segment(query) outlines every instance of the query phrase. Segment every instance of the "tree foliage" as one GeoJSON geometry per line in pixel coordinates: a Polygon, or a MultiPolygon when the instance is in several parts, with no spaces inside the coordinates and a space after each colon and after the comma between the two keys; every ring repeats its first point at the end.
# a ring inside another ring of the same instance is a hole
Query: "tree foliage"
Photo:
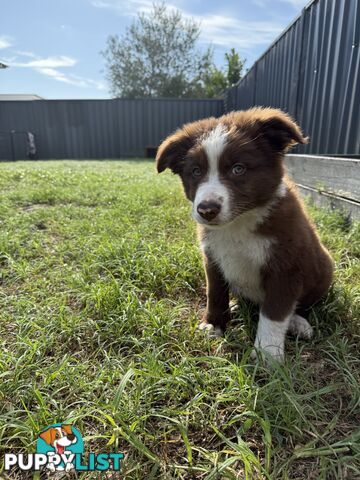
{"type": "Polygon", "coordinates": [[[241,60],[239,53],[233,48],[231,48],[230,52],[226,53],[225,57],[227,64],[227,78],[228,86],[231,86],[237,83],[241,79],[246,60],[241,60]]]}
{"type": "Polygon", "coordinates": [[[193,20],[184,18],[179,11],[169,9],[163,4],[154,4],[151,13],[140,13],[137,18],[127,30],[124,36],[120,38],[116,35],[109,36],[106,49],[103,53],[106,61],[107,77],[110,83],[111,92],[114,96],[134,98],[139,97],[194,97],[203,95],[203,77],[212,65],[212,51],[209,47],[204,53],[197,48],[197,43],[200,33],[200,25],[193,20]]]}
{"type": "Polygon", "coordinates": [[[137,98],[156,97],[206,97],[210,98],[219,96],[228,87],[234,84],[241,78],[245,61],[241,60],[239,53],[233,47],[225,56],[225,67],[221,69],[217,68],[213,61],[213,51],[209,46],[204,52],[198,48],[197,43],[200,33],[200,24],[192,19],[185,18],[179,11],[167,7],[164,3],[154,5],[150,13],[140,13],[122,37],[113,34],[108,37],[106,49],[102,52],[106,62],[106,71],[110,86],[111,93],[117,97],[137,98]]]}
{"type": "Polygon", "coordinates": [[[230,87],[238,82],[242,76],[246,60],[241,60],[239,53],[233,48],[229,52],[225,54],[225,58],[226,64],[224,69],[218,69],[215,65],[211,65],[204,77],[204,89],[206,97],[215,97],[220,95],[225,89],[230,87]]]}

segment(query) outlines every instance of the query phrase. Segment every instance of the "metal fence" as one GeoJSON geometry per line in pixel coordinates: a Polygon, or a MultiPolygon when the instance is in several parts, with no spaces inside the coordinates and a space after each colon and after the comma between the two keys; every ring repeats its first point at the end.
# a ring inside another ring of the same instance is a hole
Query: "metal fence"
{"type": "Polygon", "coordinates": [[[165,99],[61,100],[49,100],[0,102],[0,159],[24,158],[26,136],[22,132],[31,131],[36,135],[39,158],[111,158],[144,156],[146,147],[156,147],[164,137],[183,123],[210,116],[218,116],[228,111],[248,108],[255,105],[274,106],[289,112],[300,124],[305,134],[310,136],[310,144],[296,148],[298,153],[341,155],[360,155],[360,0],[313,0],[258,60],[238,85],[226,91],[224,100],[165,99]]]}
{"type": "Polygon", "coordinates": [[[210,99],[138,99],[134,100],[122,99],[110,100],[48,100],[26,101],[0,101],[0,159],[6,160],[26,158],[26,137],[23,133],[29,131],[35,134],[39,159],[59,158],[99,158],[144,157],[146,147],[156,147],[171,132],[184,123],[210,116],[220,116],[223,112],[223,101],[210,99]]]}
{"type": "Polygon", "coordinates": [[[243,109],[258,105],[270,106],[285,109],[297,120],[306,134],[310,136],[310,145],[298,147],[298,152],[325,154],[360,155],[360,0],[313,0],[281,35],[256,62],[239,84],[228,90],[225,97],[225,111],[243,109]]]}

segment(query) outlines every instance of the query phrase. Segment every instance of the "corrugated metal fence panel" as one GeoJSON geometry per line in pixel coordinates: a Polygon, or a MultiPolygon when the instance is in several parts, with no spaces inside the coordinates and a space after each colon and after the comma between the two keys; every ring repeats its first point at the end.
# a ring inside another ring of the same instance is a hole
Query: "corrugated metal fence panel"
{"type": "Polygon", "coordinates": [[[56,158],[115,158],[129,156],[144,156],[146,146],[157,146],[163,138],[184,123],[206,117],[223,115],[223,100],[161,99],[114,99],[112,100],[45,100],[22,102],[0,102],[0,159],[9,159],[9,137],[6,133],[14,130],[20,132],[30,131],[35,134],[39,157],[43,159],[56,158]]]}
{"type": "Polygon", "coordinates": [[[298,118],[311,139],[311,144],[303,149],[307,152],[344,154],[360,152],[360,79],[359,75],[360,61],[360,0],[337,1],[327,0],[312,3],[306,11],[302,52],[302,61],[303,69],[299,94],[299,105],[298,118]]]}
{"type": "Polygon", "coordinates": [[[257,65],[255,65],[247,74],[240,83],[236,86],[230,89],[231,95],[231,105],[229,109],[226,100],[229,96],[229,92],[227,92],[225,102],[226,107],[226,111],[238,110],[241,104],[241,109],[245,109],[254,106],[255,102],[255,95],[256,73],[257,65]]]}
{"type": "Polygon", "coordinates": [[[244,109],[256,105],[262,105],[282,108],[294,116],[311,140],[309,145],[299,147],[299,152],[327,154],[360,154],[360,0],[314,0],[303,10],[301,15],[293,23],[274,43],[256,63],[239,84],[228,91],[225,105],[231,104],[231,109],[244,109]]]}
{"type": "Polygon", "coordinates": [[[287,110],[291,115],[296,115],[296,100],[299,72],[299,67],[301,48],[301,40],[302,19],[300,17],[289,30],[284,33],[280,42],[275,43],[268,53],[260,58],[256,67],[256,76],[255,103],[257,105],[271,106],[287,110]]]}

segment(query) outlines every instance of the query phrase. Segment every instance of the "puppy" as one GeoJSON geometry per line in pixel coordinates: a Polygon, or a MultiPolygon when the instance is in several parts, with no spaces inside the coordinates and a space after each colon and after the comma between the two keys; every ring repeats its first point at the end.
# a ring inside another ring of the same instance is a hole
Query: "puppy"
{"type": "Polygon", "coordinates": [[[320,241],[314,226],[308,218],[294,185],[286,176],[283,162],[286,151],[294,144],[307,142],[299,128],[288,115],[277,109],[256,107],[246,111],[232,112],[219,118],[209,118],[185,125],[167,138],[159,147],[156,159],[158,173],[168,168],[181,177],[187,198],[192,202],[192,216],[198,224],[198,235],[203,254],[207,285],[207,302],[206,313],[199,327],[211,330],[217,335],[222,334],[230,318],[229,309],[229,291],[238,296],[247,298],[261,306],[253,356],[261,351],[279,360],[283,359],[285,338],[288,331],[305,338],[312,338],[312,328],[302,315],[326,293],[332,281],[333,263],[329,254],[320,241]]]}

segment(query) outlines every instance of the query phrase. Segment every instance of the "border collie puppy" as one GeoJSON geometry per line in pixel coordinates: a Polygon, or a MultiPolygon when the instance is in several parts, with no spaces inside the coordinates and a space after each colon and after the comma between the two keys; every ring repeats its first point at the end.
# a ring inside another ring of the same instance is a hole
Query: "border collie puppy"
{"type": "Polygon", "coordinates": [[[314,226],[307,216],[293,184],[285,175],[283,162],[284,154],[294,143],[307,143],[301,131],[288,115],[277,109],[255,107],[246,111],[232,112],[219,118],[210,118],[187,124],[170,136],[160,145],[156,159],[159,173],[169,168],[181,177],[187,198],[192,202],[192,216],[198,224],[198,234],[204,259],[207,283],[207,307],[200,328],[210,329],[214,335],[221,335],[230,319],[229,304],[229,290],[238,297],[245,297],[260,305],[260,313],[253,358],[258,349],[279,360],[283,359],[285,338],[288,331],[305,338],[311,338],[313,331],[307,320],[302,315],[327,292],[332,281],[333,263],[329,254],[320,241],[314,226]]]}

